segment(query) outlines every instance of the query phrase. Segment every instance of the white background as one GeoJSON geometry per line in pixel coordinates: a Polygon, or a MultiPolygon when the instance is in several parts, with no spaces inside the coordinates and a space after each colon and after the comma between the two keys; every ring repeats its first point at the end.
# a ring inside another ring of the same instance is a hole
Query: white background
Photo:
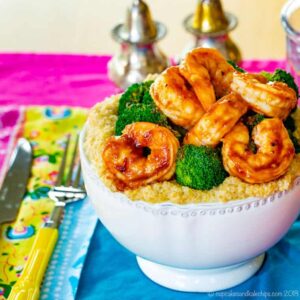
{"type": "MultiPolygon", "coordinates": [[[[110,29],[125,18],[126,7],[130,4],[131,0],[0,0],[0,51],[68,52],[75,53],[83,53],[110,54],[115,52],[119,46],[110,38],[110,29]]],[[[285,52],[285,42],[284,33],[281,27],[279,13],[286,0],[223,0],[223,5],[225,9],[236,14],[239,19],[239,26],[231,35],[240,46],[245,58],[284,58],[285,52]]],[[[174,55],[180,53],[190,39],[190,35],[183,30],[182,23],[183,19],[195,9],[198,0],[148,0],[147,2],[151,8],[154,18],[166,24],[169,30],[167,37],[161,43],[161,48],[169,55],[174,55]]]]}

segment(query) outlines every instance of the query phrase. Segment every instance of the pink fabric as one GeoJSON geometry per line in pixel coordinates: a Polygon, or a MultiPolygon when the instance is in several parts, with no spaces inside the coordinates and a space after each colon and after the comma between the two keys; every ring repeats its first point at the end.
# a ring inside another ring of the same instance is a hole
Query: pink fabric
{"type": "MultiPolygon", "coordinates": [[[[109,96],[120,91],[108,78],[107,73],[107,64],[110,58],[109,56],[60,55],[38,54],[0,54],[0,105],[14,104],[31,105],[65,105],[89,107],[109,96]]],[[[246,61],[241,65],[247,70],[253,72],[257,72],[261,70],[271,71],[279,67],[284,69],[284,61],[246,61]]]]}
{"type": "Polygon", "coordinates": [[[13,145],[12,144],[14,141],[13,136],[14,138],[16,131],[17,133],[18,125],[21,123],[23,114],[22,113],[22,107],[14,105],[10,105],[8,106],[0,106],[0,182],[2,182],[4,169],[6,169],[1,167],[7,164],[6,160],[8,156],[7,153],[9,153],[13,145]]]}
{"type": "Polygon", "coordinates": [[[118,92],[120,90],[107,78],[107,68],[108,56],[59,55],[23,54],[0,54],[0,105],[14,104],[31,105],[65,105],[89,107],[105,98],[105,97],[118,92]]]}
{"type": "Polygon", "coordinates": [[[272,72],[276,69],[278,68],[282,69],[286,69],[286,61],[284,60],[250,60],[246,61],[243,61],[241,65],[241,67],[248,71],[248,72],[252,72],[254,73],[263,71],[272,72]]]}

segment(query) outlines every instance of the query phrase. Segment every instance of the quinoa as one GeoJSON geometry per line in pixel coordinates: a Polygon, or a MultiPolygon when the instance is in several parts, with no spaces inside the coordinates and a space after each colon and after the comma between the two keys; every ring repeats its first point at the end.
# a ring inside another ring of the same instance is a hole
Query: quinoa
{"type": "MultiPolygon", "coordinates": [[[[203,203],[224,202],[243,199],[251,197],[265,197],[277,192],[287,190],[291,188],[296,177],[300,175],[300,154],[296,154],[294,159],[287,173],[277,180],[262,184],[251,184],[243,182],[239,178],[231,176],[227,177],[223,183],[216,187],[208,191],[202,191],[179,185],[175,180],[154,183],[131,190],[124,190],[124,192],[130,200],[143,200],[152,203],[172,202],[178,204],[203,203]]],[[[107,170],[102,160],[102,152],[105,146],[107,139],[113,135],[117,116],[118,106],[120,95],[115,95],[94,106],[91,110],[89,114],[84,145],[85,152],[89,160],[106,186],[113,192],[117,191],[113,181],[109,178],[107,170]]],[[[295,137],[300,141],[300,111],[298,108],[293,114],[296,125],[295,137]]]]}

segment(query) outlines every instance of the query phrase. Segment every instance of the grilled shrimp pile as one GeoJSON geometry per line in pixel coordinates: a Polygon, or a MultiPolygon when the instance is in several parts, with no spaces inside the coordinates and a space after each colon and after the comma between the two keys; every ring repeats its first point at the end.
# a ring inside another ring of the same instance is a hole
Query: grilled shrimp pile
{"type": "MultiPolygon", "coordinates": [[[[283,122],[297,103],[297,96],[295,91],[286,84],[281,82],[267,82],[265,77],[257,74],[241,73],[236,71],[219,52],[213,49],[198,48],[188,53],[180,65],[169,68],[159,75],[150,88],[150,93],[157,107],[175,124],[188,130],[182,143],[198,146],[207,146],[216,147],[222,144],[222,156],[224,167],[229,174],[249,183],[263,183],[275,180],[287,172],[295,154],[295,149],[283,122]],[[249,110],[263,115],[267,118],[254,127],[251,137],[248,128],[242,123],[242,118],[249,110]],[[251,139],[255,143],[256,151],[251,151],[249,145],[251,139]]],[[[150,183],[169,179],[173,176],[179,143],[169,129],[150,123],[143,122],[127,125],[121,137],[112,137],[108,142],[103,154],[103,158],[111,173],[126,187],[133,188],[150,183]],[[148,157],[137,151],[140,146],[149,148],[151,153],[148,157]]]]}

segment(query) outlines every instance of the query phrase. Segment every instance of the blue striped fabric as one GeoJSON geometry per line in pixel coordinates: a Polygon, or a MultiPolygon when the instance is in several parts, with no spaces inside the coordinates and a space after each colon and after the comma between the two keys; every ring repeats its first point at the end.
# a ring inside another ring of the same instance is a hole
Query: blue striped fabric
{"type": "Polygon", "coordinates": [[[47,270],[41,292],[41,300],[70,300],[75,299],[79,280],[90,242],[92,236],[96,225],[97,218],[87,198],[83,201],[77,202],[67,205],[65,215],[62,223],[59,229],[59,239],[47,270]]]}

